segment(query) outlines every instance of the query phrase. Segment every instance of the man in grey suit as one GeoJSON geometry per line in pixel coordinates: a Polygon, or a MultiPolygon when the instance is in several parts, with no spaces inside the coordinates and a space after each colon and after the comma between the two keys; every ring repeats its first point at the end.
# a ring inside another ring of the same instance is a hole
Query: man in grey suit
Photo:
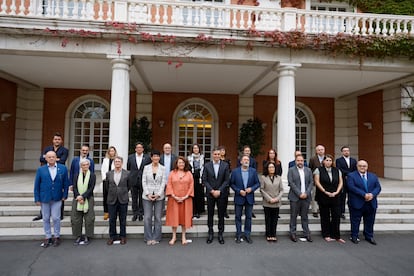
{"type": "Polygon", "coordinates": [[[119,215],[120,229],[120,242],[123,246],[126,242],[126,221],[129,197],[128,193],[131,187],[129,179],[129,171],[122,169],[123,157],[117,156],[114,160],[114,170],[107,172],[106,176],[106,180],[104,185],[107,185],[107,189],[108,193],[107,200],[109,215],[109,233],[110,237],[106,244],[112,245],[115,239],[117,241],[116,220],[119,215]]]}
{"type": "Polygon", "coordinates": [[[290,187],[288,198],[290,201],[290,238],[293,242],[297,242],[296,231],[296,222],[298,214],[301,216],[301,221],[303,233],[303,237],[309,242],[313,241],[311,237],[310,232],[308,225],[308,213],[309,207],[311,200],[311,193],[313,185],[314,185],[312,172],[309,168],[304,166],[304,161],[303,156],[299,155],[295,159],[296,166],[289,168],[288,175],[288,183],[290,187]]]}

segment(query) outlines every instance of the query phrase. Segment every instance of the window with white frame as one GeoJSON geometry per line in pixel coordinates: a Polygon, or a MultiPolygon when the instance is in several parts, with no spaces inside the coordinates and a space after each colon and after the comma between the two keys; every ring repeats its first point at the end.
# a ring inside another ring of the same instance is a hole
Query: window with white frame
{"type": "Polygon", "coordinates": [[[95,170],[100,169],[100,166],[105,153],[109,146],[109,122],[110,116],[109,108],[103,103],[97,100],[89,100],[81,103],[75,108],[72,116],[71,129],[70,157],[77,156],[82,145],[86,144],[90,147],[89,157],[93,159],[95,164],[95,170]]]}
{"type": "Polygon", "coordinates": [[[211,159],[211,153],[214,143],[214,134],[213,136],[214,120],[212,114],[208,107],[203,104],[197,103],[190,103],[181,108],[177,115],[176,122],[177,122],[176,131],[178,140],[176,143],[178,151],[178,155],[187,157],[191,152],[192,145],[196,143],[200,145],[201,151],[204,155],[207,162],[211,159]]]}

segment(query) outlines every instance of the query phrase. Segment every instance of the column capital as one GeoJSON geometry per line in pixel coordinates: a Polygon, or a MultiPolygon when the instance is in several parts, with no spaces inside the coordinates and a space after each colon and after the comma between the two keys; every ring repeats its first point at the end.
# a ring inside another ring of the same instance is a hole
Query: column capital
{"type": "Polygon", "coordinates": [[[300,63],[279,63],[279,64],[276,68],[276,70],[280,72],[280,71],[289,70],[295,70],[296,72],[297,68],[298,68],[302,66],[302,64],[300,63]]]}

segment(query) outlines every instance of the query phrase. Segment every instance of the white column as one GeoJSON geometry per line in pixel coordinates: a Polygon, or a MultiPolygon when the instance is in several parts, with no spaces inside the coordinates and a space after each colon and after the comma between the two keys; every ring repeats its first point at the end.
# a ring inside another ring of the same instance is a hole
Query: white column
{"type": "Polygon", "coordinates": [[[112,60],[112,79],[110,117],[109,144],[111,146],[115,146],[119,155],[123,157],[124,161],[124,167],[126,167],[128,153],[129,137],[129,122],[130,100],[130,81],[129,77],[130,63],[130,56],[125,57],[117,57],[112,60]]]}
{"type": "Polygon", "coordinates": [[[300,66],[300,64],[280,64],[278,68],[279,77],[278,82],[278,103],[277,126],[277,148],[278,158],[281,160],[283,168],[283,178],[287,180],[288,164],[294,158],[295,144],[296,139],[295,134],[295,74],[296,68],[300,66]]]}

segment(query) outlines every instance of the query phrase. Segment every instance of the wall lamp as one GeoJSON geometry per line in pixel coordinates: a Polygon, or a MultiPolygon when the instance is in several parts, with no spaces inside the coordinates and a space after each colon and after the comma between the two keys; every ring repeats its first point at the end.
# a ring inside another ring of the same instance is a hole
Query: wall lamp
{"type": "Polygon", "coordinates": [[[7,119],[12,116],[11,115],[10,113],[1,113],[0,116],[0,120],[2,121],[6,121],[6,119],[7,119]]]}
{"type": "Polygon", "coordinates": [[[228,121],[227,123],[226,121],[226,126],[228,129],[231,128],[232,124],[232,122],[228,121]]]}
{"type": "Polygon", "coordinates": [[[373,129],[372,128],[372,122],[364,122],[363,125],[369,130],[373,129]]]}
{"type": "Polygon", "coordinates": [[[165,124],[165,121],[163,120],[159,120],[158,123],[160,128],[163,128],[165,124]]]}

